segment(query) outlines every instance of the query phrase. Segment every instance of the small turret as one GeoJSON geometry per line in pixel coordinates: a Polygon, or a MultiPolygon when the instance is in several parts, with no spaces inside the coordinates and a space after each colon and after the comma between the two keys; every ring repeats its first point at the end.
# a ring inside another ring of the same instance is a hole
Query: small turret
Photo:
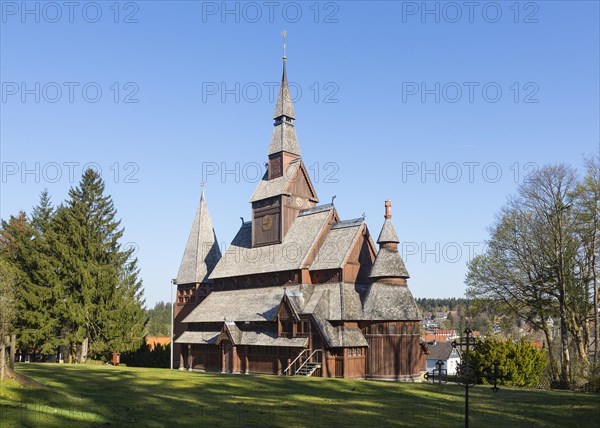
{"type": "Polygon", "coordinates": [[[376,258],[369,278],[373,281],[390,283],[402,285],[406,285],[409,275],[398,249],[399,240],[392,222],[391,205],[391,200],[385,201],[385,220],[377,242],[381,246],[376,258]]]}

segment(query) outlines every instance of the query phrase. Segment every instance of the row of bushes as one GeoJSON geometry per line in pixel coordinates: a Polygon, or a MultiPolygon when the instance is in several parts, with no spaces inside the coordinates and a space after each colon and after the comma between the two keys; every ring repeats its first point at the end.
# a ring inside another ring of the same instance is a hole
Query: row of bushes
{"type": "Polygon", "coordinates": [[[155,344],[152,349],[148,344],[144,342],[139,349],[133,352],[122,353],[121,355],[120,362],[128,366],[135,367],[169,368],[170,364],[170,344],[164,345],[155,344]]]}

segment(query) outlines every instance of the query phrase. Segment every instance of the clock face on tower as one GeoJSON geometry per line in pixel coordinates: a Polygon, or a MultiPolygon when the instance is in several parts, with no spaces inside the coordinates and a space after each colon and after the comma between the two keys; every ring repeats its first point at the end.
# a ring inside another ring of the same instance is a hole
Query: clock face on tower
{"type": "Polygon", "coordinates": [[[262,227],[263,231],[267,231],[271,230],[273,223],[273,221],[271,215],[265,215],[262,220],[262,227]]]}

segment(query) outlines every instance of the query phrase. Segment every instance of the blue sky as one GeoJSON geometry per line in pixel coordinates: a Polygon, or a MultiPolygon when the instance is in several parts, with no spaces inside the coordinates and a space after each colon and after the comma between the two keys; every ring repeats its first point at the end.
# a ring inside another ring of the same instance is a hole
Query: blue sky
{"type": "Polygon", "coordinates": [[[463,296],[467,261],[484,249],[487,225],[527,174],[545,163],[567,162],[580,169],[585,156],[599,151],[599,7],[597,1],[470,2],[202,2],[198,1],[78,2],[1,2],[0,63],[2,90],[0,108],[1,176],[0,215],[3,219],[35,205],[43,188],[48,188],[55,204],[65,200],[69,186],[76,185],[86,163],[99,167],[125,227],[125,241],[136,246],[148,304],[170,299],[169,280],[175,277],[200,196],[200,183],[205,179],[207,200],[219,241],[227,245],[240,225],[239,217],[251,218],[249,199],[257,183],[257,167],[264,165],[272,127],[273,85],[281,79],[282,32],[287,29],[288,74],[295,100],[296,127],[301,149],[322,203],[336,195],[336,206],[343,219],[365,215],[371,232],[376,237],[383,222],[384,199],[393,200],[393,217],[410,277],[409,286],[416,297],[463,296]]]}

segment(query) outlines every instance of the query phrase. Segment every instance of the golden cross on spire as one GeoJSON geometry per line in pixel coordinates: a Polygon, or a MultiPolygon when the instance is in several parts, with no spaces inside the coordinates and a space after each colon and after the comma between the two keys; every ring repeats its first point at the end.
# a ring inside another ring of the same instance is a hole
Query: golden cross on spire
{"type": "Polygon", "coordinates": [[[283,57],[285,60],[286,56],[286,41],[287,31],[283,31],[281,34],[283,38],[283,57]]]}

